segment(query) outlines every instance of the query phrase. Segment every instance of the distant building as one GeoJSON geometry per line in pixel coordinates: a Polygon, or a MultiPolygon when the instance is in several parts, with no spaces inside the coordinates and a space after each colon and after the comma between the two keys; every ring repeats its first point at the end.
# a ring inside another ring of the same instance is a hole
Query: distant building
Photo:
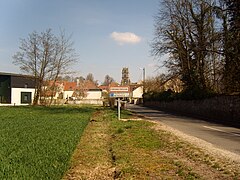
{"type": "Polygon", "coordinates": [[[110,87],[121,86],[116,82],[111,82],[110,84],[106,86],[107,85],[100,85],[99,87],[102,91],[103,92],[104,92],[108,93],[110,88],[110,87]]]}
{"type": "Polygon", "coordinates": [[[25,75],[8,73],[4,73],[0,72],[0,104],[7,104],[18,105],[31,104],[33,101],[35,90],[35,82],[34,77],[25,75]]]}
{"type": "Polygon", "coordinates": [[[82,100],[100,100],[102,97],[102,90],[98,87],[97,86],[94,82],[86,80],[81,83],[77,83],[76,85],[76,89],[73,94],[73,97],[79,98],[80,96],[82,100]]]}
{"type": "Polygon", "coordinates": [[[56,101],[53,101],[57,103],[62,102],[72,104],[102,104],[102,91],[101,89],[97,87],[95,83],[87,80],[86,80],[79,82],[78,80],[77,82],[59,81],[55,82],[55,87],[53,90],[51,87],[53,83],[54,82],[48,82],[49,87],[46,87],[45,94],[44,93],[45,98],[47,98],[52,97],[49,95],[53,95],[52,98],[56,101]]]}
{"type": "Polygon", "coordinates": [[[143,85],[141,84],[139,84],[135,83],[137,84],[132,84],[128,87],[130,87],[130,91],[129,102],[135,104],[139,104],[143,103],[143,85]]]}
{"type": "Polygon", "coordinates": [[[122,69],[122,76],[121,85],[126,86],[124,85],[129,85],[130,83],[129,72],[128,67],[127,69],[126,67],[122,69]]]}

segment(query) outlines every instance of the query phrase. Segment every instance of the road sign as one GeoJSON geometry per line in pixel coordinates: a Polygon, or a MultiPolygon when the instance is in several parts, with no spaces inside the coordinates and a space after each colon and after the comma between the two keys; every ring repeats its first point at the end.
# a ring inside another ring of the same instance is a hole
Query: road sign
{"type": "Polygon", "coordinates": [[[122,93],[124,92],[114,92],[116,93],[111,93],[110,92],[109,97],[115,98],[128,97],[129,97],[129,93],[128,92],[122,93]]]}
{"type": "Polygon", "coordinates": [[[129,92],[129,87],[127,86],[118,86],[114,87],[110,87],[110,92],[129,92]]]}
{"type": "Polygon", "coordinates": [[[120,98],[129,97],[129,86],[116,86],[114,87],[110,87],[109,97],[114,98],[120,98]]]}

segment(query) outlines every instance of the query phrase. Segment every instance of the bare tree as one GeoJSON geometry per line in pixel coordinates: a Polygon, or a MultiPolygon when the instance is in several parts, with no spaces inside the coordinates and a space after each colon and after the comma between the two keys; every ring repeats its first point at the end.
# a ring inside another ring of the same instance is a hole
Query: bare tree
{"type": "Polygon", "coordinates": [[[111,76],[107,75],[106,75],[104,80],[103,85],[107,86],[113,82],[115,82],[113,78],[111,76]]]}
{"type": "Polygon", "coordinates": [[[90,73],[86,76],[86,80],[93,82],[94,82],[94,77],[92,73],[90,73]]]}
{"type": "Polygon", "coordinates": [[[88,81],[92,82],[97,86],[98,85],[98,81],[93,79],[95,78],[94,77],[92,73],[89,73],[86,77],[86,81],[88,81]]]}
{"type": "Polygon", "coordinates": [[[31,75],[35,77],[36,86],[35,89],[34,101],[33,103],[34,105],[38,104],[43,88],[45,81],[53,81],[51,90],[52,88],[54,91],[55,84],[59,76],[68,70],[68,68],[77,60],[77,56],[73,47],[73,43],[70,39],[70,37],[67,38],[64,32],[61,32],[59,37],[52,33],[51,29],[48,29],[44,32],[38,33],[35,31],[29,35],[26,39],[21,39],[19,50],[13,57],[14,60],[13,63],[20,66],[20,69],[26,73],[31,75]]]}
{"type": "Polygon", "coordinates": [[[196,88],[204,90],[211,88],[211,79],[215,79],[211,77],[216,75],[216,69],[212,70],[211,68],[217,68],[216,64],[219,59],[217,55],[214,55],[219,53],[216,49],[219,44],[218,33],[214,28],[216,24],[213,12],[213,0],[162,0],[161,8],[158,15],[156,16],[155,27],[155,37],[152,44],[152,54],[157,57],[160,57],[165,54],[169,54],[169,58],[165,63],[173,77],[174,76],[179,76],[185,85],[185,89],[192,89],[196,88]]]}
{"type": "Polygon", "coordinates": [[[181,80],[177,77],[168,76],[164,74],[160,74],[160,75],[154,77],[148,78],[145,81],[145,92],[152,92],[157,93],[169,90],[169,89],[174,92],[181,92],[182,90],[182,85],[183,87],[181,80]]]}

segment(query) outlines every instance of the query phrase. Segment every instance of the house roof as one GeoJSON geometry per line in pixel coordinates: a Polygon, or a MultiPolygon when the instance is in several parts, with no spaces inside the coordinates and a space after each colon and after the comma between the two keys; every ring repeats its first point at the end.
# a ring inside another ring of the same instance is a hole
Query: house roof
{"type": "Polygon", "coordinates": [[[14,76],[23,77],[34,78],[34,76],[21,74],[12,73],[4,72],[0,72],[0,75],[10,76],[14,76]]]}
{"type": "Polygon", "coordinates": [[[95,83],[90,81],[85,81],[79,84],[81,85],[79,86],[78,87],[76,82],[70,82],[64,81],[63,83],[64,87],[64,91],[73,91],[81,89],[88,90],[99,89],[95,83]]]}
{"type": "Polygon", "coordinates": [[[104,90],[109,91],[110,87],[115,87],[119,86],[119,84],[115,82],[113,82],[108,85],[109,86],[103,85],[99,86],[100,89],[104,90]]]}
{"type": "MultiPolygon", "coordinates": [[[[47,81],[43,83],[48,86],[52,86],[54,83],[54,81],[47,81]]],[[[63,82],[57,81],[55,82],[55,86],[60,86],[62,83],[63,82]]]]}
{"type": "Polygon", "coordinates": [[[64,81],[63,83],[64,87],[64,91],[73,91],[77,89],[77,83],[75,82],[70,82],[64,81]]]}
{"type": "Polygon", "coordinates": [[[131,92],[138,88],[139,87],[144,86],[141,84],[131,84],[130,86],[129,84],[130,90],[131,92]]]}
{"type": "Polygon", "coordinates": [[[109,86],[102,85],[98,87],[103,90],[107,90],[108,92],[109,86]]]}

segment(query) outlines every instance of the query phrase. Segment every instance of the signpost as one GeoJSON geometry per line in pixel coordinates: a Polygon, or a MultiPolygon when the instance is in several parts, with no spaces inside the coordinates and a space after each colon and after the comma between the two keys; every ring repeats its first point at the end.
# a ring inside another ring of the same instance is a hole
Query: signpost
{"type": "Polygon", "coordinates": [[[121,118],[120,114],[121,110],[120,98],[118,98],[118,120],[122,119],[121,118]]]}
{"type": "Polygon", "coordinates": [[[121,112],[120,114],[121,109],[120,106],[121,106],[120,102],[120,98],[124,98],[129,97],[129,86],[117,86],[115,87],[110,87],[109,97],[112,98],[118,98],[118,120],[122,119],[121,118],[120,116],[121,112]]]}

